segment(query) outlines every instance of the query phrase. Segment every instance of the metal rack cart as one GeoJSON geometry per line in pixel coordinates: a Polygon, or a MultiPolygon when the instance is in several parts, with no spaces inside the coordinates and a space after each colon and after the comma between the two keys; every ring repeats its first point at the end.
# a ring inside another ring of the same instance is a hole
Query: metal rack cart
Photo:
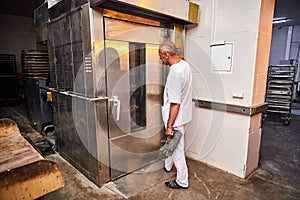
{"type": "Polygon", "coordinates": [[[294,83],[297,65],[291,65],[277,65],[269,66],[268,71],[267,89],[266,94],[266,101],[268,105],[266,112],[279,114],[284,116],[281,117],[284,125],[289,125],[291,118],[291,107],[293,95],[294,83]]]}
{"type": "Polygon", "coordinates": [[[48,78],[50,72],[49,59],[48,53],[46,51],[32,50],[23,50],[21,55],[22,67],[23,76],[26,77],[41,77],[48,78]]]}

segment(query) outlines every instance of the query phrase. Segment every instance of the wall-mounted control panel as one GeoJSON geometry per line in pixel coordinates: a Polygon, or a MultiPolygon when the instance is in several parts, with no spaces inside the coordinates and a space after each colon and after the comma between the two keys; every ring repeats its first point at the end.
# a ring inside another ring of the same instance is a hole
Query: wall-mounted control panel
{"type": "Polygon", "coordinates": [[[219,72],[230,72],[232,71],[233,55],[233,43],[230,43],[224,42],[222,43],[216,43],[211,45],[211,67],[212,71],[219,72]]]}

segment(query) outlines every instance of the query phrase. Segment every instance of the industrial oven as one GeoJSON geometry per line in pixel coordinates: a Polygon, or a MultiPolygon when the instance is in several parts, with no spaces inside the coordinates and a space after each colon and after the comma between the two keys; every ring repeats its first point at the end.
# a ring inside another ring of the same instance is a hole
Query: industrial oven
{"type": "Polygon", "coordinates": [[[166,39],[172,39],[183,53],[184,30],[183,25],[191,23],[197,23],[198,9],[196,5],[183,0],[179,1],[178,11],[167,7],[162,0],[158,5],[152,1],[144,1],[144,5],[135,0],[127,1],[62,1],[49,9],[49,20],[47,28],[51,86],[47,89],[53,92],[53,110],[58,149],[61,155],[91,180],[99,186],[108,181],[116,179],[142,167],[158,159],[158,152],[163,134],[163,124],[161,118],[161,109],[163,88],[168,70],[159,59],[158,52],[159,44],[166,39]],[[190,12],[196,12],[193,16],[190,12]]]}

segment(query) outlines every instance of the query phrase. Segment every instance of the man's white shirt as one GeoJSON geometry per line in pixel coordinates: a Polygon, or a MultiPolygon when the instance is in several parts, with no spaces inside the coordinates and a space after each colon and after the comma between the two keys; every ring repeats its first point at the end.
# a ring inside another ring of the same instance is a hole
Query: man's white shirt
{"type": "Polygon", "coordinates": [[[191,121],[192,117],[192,86],[191,88],[192,80],[192,74],[191,69],[189,65],[186,61],[182,60],[175,64],[170,67],[170,71],[168,75],[164,91],[164,103],[162,109],[162,115],[165,126],[167,125],[168,117],[169,117],[170,105],[172,103],[180,104],[180,108],[178,114],[174,123],[173,127],[181,126],[186,124],[191,121]]]}

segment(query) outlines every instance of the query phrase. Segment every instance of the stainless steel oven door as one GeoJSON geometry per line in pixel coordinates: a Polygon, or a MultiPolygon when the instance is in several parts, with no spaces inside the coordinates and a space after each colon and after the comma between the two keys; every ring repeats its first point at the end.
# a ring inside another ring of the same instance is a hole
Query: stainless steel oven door
{"type": "Polygon", "coordinates": [[[159,59],[158,52],[159,45],[162,40],[161,28],[147,25],[129,22],[108,18],[104,18],[105,36],[105,43],[104,48],[106,72],[106,87],[108,99],[108,130],[110,162],[110,172],[112,180],[138,169],[158,159],[158,150],[160,146],[163,133],[163,125],[161,117],[161,110],[163,87],[166,73],[164,68],[159,59]]]}

